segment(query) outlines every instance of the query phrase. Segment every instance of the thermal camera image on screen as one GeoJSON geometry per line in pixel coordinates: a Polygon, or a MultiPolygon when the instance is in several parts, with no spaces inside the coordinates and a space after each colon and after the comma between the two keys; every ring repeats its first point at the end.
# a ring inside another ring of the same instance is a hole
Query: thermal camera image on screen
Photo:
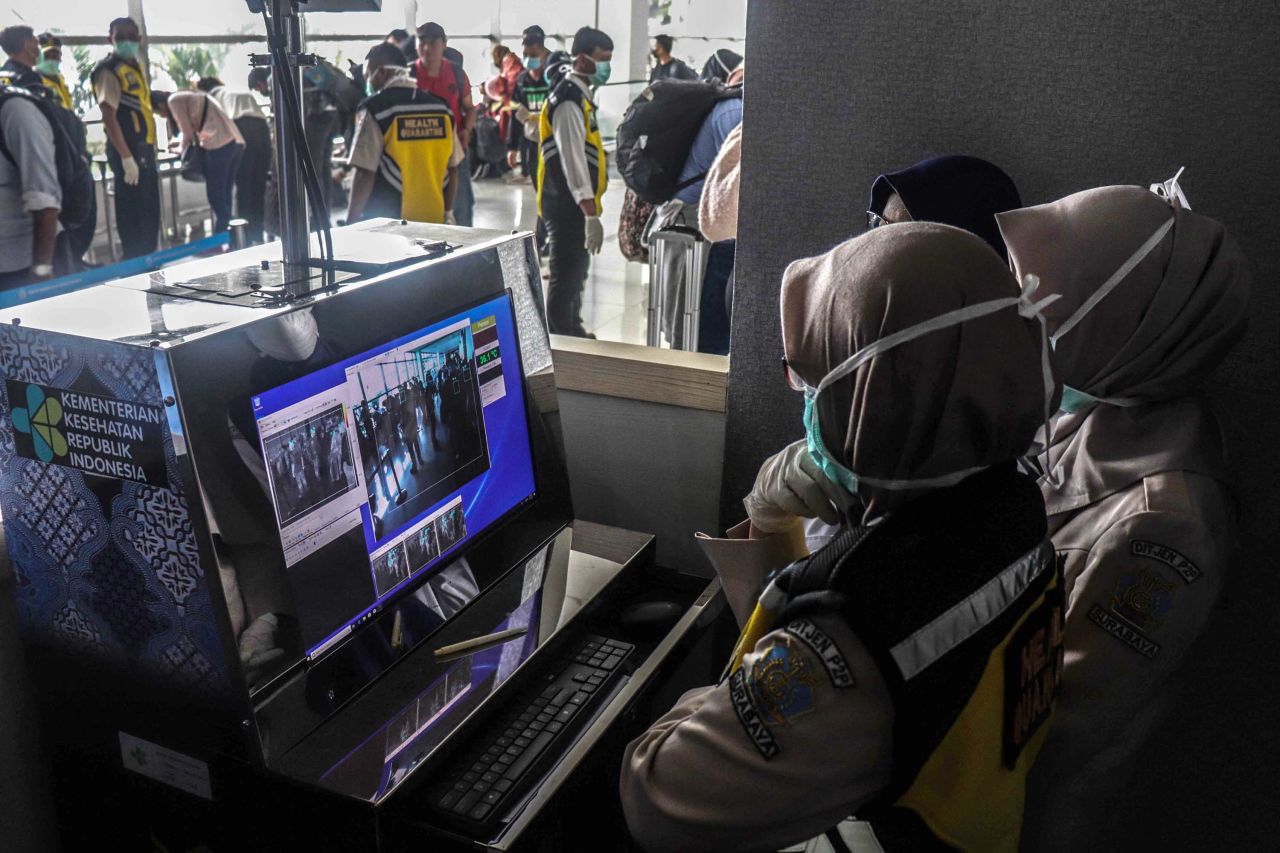
{"type": "Polygon", "coordinates": [[[282,528],[301,516],[329,502],[356,487],[357,479],[347,428],[341,404],[331,408],[267,437],[263,442],[271,488],[279,523],[282,528]]]}
{"type": "Polygon", "coordinates": [[[441,552],[439,541],[437,537],[435,524],[427,524],[417,531],[410,535],[406,542],[409,564],[416,569],[426,565],[437,557],[441,552]]]}
{"type": "Polygon", "coordinates": [[[537,494],[516,323],[509,295],[501,294],[341,358],[281,385],[252,394],[251,400],[274,507],[278,516],[283,560],[307,656],[324,655],[354,631],[366,616],[410,588],[445,619],[480,592],[465,563],[451,564],[469,545],[537,494]]]}
{"type": "Polygon", "coordinates": [[[412,571],[409,564],[404,545],[398,543],[385,552],[372,558],[371,565],[376,590],[379,595],[383,595],[408,578],[412,571]]]}
{"type": "Polygon", "coordinates": [[[466,533],[465,521],[462,508],[458,506],[450,509],[437,519],[435,523],[439,545],[442,551],[447,550],[465,537],[466,533]]]}
{"type": "Polygon", "coordinates": [[[348,385],[375,540],[380,540],[407,524],[466,480],[488,469],[488,457],[471,326],[467,323],[385,352],[347,369],[348,385]]]}

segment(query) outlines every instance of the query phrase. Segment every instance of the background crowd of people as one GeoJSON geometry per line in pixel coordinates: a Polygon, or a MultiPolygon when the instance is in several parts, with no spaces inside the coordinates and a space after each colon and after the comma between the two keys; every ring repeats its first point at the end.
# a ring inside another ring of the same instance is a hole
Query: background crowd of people
{"type": "MultiPolygon", "coordinates": [[[[611,81],[612,39],[600,30],[583,26],[561,50],[553,50],[541,25],[525,27],[517,50],[495,40],[486,79],[474,84],[441,24],[428,21],[414,30],[396,29],[345,70],[321,57],[301,73],[304,141],[318,174],[323,205],[338,224],[379,216],[470,226],[475,218],[474,179],[495,178],[535,187],[539,244],[549,268],[547,290],[549,325],[555,333],[588,336],[580,315],[591,256],[604,246],[603,203],[609,180],[609,159],[599,125],[598,89],[611,81]]],[[[146,256],[161,248],[161,163],[173,157],[183,178],[203,182],[210,213],[206,227],[219,234],[241,219],[245,243],[263,242],[277,232],[279,214],[275,179],[270,69],[254,67],[244,91],[228,86],[214,73],[178,82],[173,92],[153,88],[137,21],[117,17],[107,27],[110,49],[89,74],[92,97],[101,111],[110,194],[121,261],[146,256]]],[[[17,24],[0,31],[0,44],[8,58],[0,74],[0,203],[0,290],[85,270],[99,219],[88,133],[61,72],[62,45],[57,36],[17,24]]],[[[664,33],[652,39],[650,80],[742,82],[742,56],[728,49],[715,50],[699,72],[673,55],[674,39],[664,33]]],[[[726,288],[732,267],[733,243],[721,240],[712,250],[703,296],[701,350],[727,353],[728,326],[726,288]]],[[[706,172],[729,131],[741,121],[740,99],[717,109],[691,151],[686,172],[694,179],[706,172]]],[[[700,201],[702,182],[691,180],[666,212],[669,218],[700,201]]],[[[651,210],[643,208],[644,221],[621,209],[623,239],[637,239],[651,210]]]]}

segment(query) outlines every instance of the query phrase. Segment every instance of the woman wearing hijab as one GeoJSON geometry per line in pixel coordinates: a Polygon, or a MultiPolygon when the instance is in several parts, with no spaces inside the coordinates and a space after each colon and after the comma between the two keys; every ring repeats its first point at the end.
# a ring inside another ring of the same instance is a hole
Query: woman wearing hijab
{"type": "Polygon", "coordinates": [[[893,222],[916,221],[938,222],[961,228],[979,236],[1003,257],[1008,257],[996,221],[996,214],[1020,208],[1022,204],[1016,185],[1004,171],[988,161],[975,157],[959,155],[948,155],[923,160],[905,169],[879,176],[874,182],[867,210],[868,229],[893,222]]]}
{"type": "Polygon", "coordinates": [[[1179,666],[1212,614],[1235,539],[1235,516],[1218,424],[1197,390],[1245,331],[1250,283],[1239,250],[1219,223],[1135,186],[1113,186],[1082,192],[1052,203],[1000,215],[999,220],[1016,272],[1039,276],[1041,292],[1061,295],[1045,312],[1064,389],[1063,410],[1052,419],[1048,450],[1039,456],[1050,532],[1064,569],[1068,601],[1066,664],[1062,702],[1032,781],[1027,827],[1027,850],[1101,850],[1109,846],[1108,805],[1122,799],[1137,751],[1168,708],[1179,666]]]}
{"type": "MultiPolygon", "coordinates": [[[[995,218],[998,213],[1021,207],[1020,196],[1011,178],[997,166],[979,158],[961,155],[949,155],[923,160],[906,169],[879,176],[874,182],[867,212],[868,231],[883,225],[914,221],[932,221],[961,228],[983,239],[1004,259],[1008,255],[995,218]]],[[[811,466],[806,465],[807,454],[796,444],[766,461],[760,477],[777,479],[780,486],[767,494],[755,493],[748,500],[754,500],[753,517],[761,520],[769,516],[775,526],[788,527],[796,516],[807,519],[804,536],[811,552],[821,548],[834,534],[838,519],[835,509],[811,466]]],[[[735,186],[733,222],[736,228],[736,190],[735,186]]],[[[706,221],[717,222],[716,215],[704,216],[706,221]]]]}
{"type": "Polygon", "coordinates": [[[724,681],[690,692],[626,750],[620,792],[629,827],[646,851],[774,850],[825,833],[853,847],[873,833],[886,851],[933,849],[940,842],[961,850],[1015,851],[1019,842],[1025,774],[1043,737],[1055,693],[1060,588],[1039,490],[1015,465],[1058,400],[1036,307],[1020,293],[1002,260],[974,236],[940,224],[912,223],[876,230],[787,268],[781,295],[783,341],[792,385],[804,388],[810,458],[847,510],[841,531],[826,549],[783,570],[754,601],[741,577],[754,566],[757,592],[765,571],[793,560],[783,535],[763,536],[751,520],[709,549],[721,575],[738,579],[728,596],[736,614],[750,613],[724,681]]]}
{"type": "Polygon", "coordinates": [[[723,48],[715,50],[704,64],[700,76],[703,81],[710,82],[717,80],[723,83],[727,83],[730,77],[743,61],[743,56],[727,48],[723,48]]]}

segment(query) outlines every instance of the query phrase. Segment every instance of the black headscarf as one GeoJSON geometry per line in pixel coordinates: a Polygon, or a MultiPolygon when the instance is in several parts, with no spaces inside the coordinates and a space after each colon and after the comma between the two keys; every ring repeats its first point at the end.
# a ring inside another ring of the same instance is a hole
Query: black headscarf
{"type": "Polygon", "coordinates": [[[966,230],[982,238],[1003,258],[1007,259],[1007,251],[995,218],[995,214],[1023,207],[1016,185],[1005,172],[990,162],[972,156],[948,155],[924,160],[904,170],[879,176],[873,185],[868,210],[881,215],[890,196],[896,192],[914,220],[942,223],[966,230]]]}
{"type": "Polygon", "coordinates": [[[708,59],[701,70],[701,79],[708,82],[717,79],[722,82],[727,82],[729,77],[736,68],[742,63],[743,57],[731,50],[726,48],[717,49],[708,59]]]}

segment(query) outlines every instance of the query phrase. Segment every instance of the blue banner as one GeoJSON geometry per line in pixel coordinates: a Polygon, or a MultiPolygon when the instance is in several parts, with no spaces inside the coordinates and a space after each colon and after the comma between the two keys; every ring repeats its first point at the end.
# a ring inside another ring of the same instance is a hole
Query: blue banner
{"type": "Polygon", "coordinates": [[[0,293],[0,308],[6,308],[75,291],[108,281],[116,280],[156,270],[186,258],[226,246],[229,242],[229,233],[223,233],[114,264],[51,280],[31,284],[0,293]]]}

